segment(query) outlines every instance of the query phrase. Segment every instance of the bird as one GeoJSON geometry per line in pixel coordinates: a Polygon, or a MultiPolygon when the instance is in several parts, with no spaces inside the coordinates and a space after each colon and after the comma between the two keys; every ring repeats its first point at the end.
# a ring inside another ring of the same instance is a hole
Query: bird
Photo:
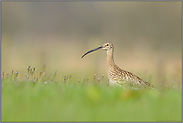
{"type": "Polygon", "coordinates": [[[107,51],[107,61],[108,75],[108,79],[109,85],[113,86],[117,86],[115,85],[125,88],[130,87],[131,89],[131,87],[135,89],[144,88],[148,87],[152,88],[155,87],[151,84],[141,79],[141,78],[130,72],[122,69],[115,64],[114,59],[114,47],[112,43],[108,42],[99,47],[91,50],[87,52],[83,55],[82,55],[81,59],[82,58],[88,54],[94,51],[101,50],[99,49],[103,49],[107,51]]]}

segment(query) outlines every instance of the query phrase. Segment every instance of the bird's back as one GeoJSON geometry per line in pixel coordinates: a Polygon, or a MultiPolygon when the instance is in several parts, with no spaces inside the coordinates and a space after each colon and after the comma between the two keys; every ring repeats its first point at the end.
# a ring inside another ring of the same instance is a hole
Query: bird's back
{"type": "Polygon", "coordinates": [[[149,84],[151,83],[146,82],[134,74],[130,72],[120,69],[117,65],[112,66],[108,67],[108,77],[110,85],[117,85],[129,87],[133,86],[136,87],[153,87],[153,85],[149,84]]]}

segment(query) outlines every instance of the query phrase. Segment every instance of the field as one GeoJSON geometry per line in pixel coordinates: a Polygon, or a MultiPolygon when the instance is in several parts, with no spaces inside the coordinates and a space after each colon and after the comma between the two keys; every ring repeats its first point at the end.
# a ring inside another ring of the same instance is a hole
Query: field
{"type": "Polygon", "coordinates": [[[17,79],[19,72],[13,72],[8,74],[2,73],[1,90],[1,122],[6,121],[10,122],[17,121],[30,121],[28,122],[37,121],[59,121],[98,121],[133,122],[137,121],[142,122],[152,122],[161,121],[166,122],[170,121],[175,122],[182,121],[181,117],[182,115],[182,91],[180,82],[174,82],[174,85],[169,85],[158,87],[154,89],[140,89],[142,90],[125,89],[118,87],[112,87],[107,84],[107,77],[102,75],[99,80],[96,74],[91,79],[87,79],[83,78],[79,79],[74,78],[71,76],[63,76],[59,78],[56,78],[57,74],[56,72],[53,76],[45,76],[44,72],[40,72],[40,76],[38,78],[34,77],[34,68],[29,68],[29,73],[21,80],[17,79]]]}
{"type": "Polygon", "coordinates": [[[93,2],[77,1],[68,1],[26,2],[9,2],[3,1],[1,4],[2,17],[1,42],[1,122],[40,121],[47,122],[62,121],[85,121],[136,122],[178,122],[182,121],[182,35],[182,1],[177,1],[173,2],[165,1],[159,2],[151,1],[112,1],[108,2],[102,1],[93,2]],[[88,51],[101,46],[107,42],[111,42],[114,46],[114,61],[121,69],[129,71],[155,86],[154,89],[137,89],[114,87],[108,85],[107,69],[106,51],[101,49],[88,55],[83,58],[80,57],[88,51]]]}

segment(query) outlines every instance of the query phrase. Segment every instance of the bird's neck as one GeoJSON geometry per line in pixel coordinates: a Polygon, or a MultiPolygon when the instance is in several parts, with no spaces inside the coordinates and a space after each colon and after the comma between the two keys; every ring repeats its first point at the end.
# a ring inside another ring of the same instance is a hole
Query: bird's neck
{"type": "Polygon", "coordinates": [[[107,61],[108,67],[114,66],[115,65],[114,61],[113,50],[111,49],[112,50],[108,50],[107,53],[107,61]]]}

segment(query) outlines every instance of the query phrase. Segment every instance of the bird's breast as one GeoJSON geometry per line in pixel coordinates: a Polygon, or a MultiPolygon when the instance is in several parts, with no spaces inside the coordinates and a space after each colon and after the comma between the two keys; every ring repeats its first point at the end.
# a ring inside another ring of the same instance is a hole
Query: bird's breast
{"type": "Polygon", "coordinates": [[[109,67],[108,70],[108,77],[110,84],[111,85],[119,83],[117,84],[121,83],[119,84],[125,83],[125,81],[126,77],[125,77],[123,72],[118,70],[118,69],[113,67],[109,67]]]}

